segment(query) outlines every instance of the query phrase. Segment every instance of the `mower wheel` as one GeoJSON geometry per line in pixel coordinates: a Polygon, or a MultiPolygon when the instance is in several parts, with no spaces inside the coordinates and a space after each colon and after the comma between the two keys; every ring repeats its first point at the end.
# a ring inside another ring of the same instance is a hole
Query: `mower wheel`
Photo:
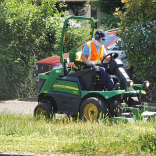
{"type": "Polygon", "coordinates": [[[52,117],[52,108],[49,103],[43,103],[39,104],[35,107],[34,112],[34,117],[36,117],[48,119],[52,117]]]}
{"type": "Polygon", "coordinates": [[[110,106],[109,104],[109,108],[111,117],[119,117],[124,111],[124,109],[121,103],[122,102],[116,101],[115,101],[113,105],[114,106],[110,106]]]}
{"type": "Polygon", "coordinates": [[[108,116],[108,107],[107,103],[105,103],[99,99],[94,97],[90,97],[92,98],[87,98],[82,104],[80,110],[80,119],[89,120],[98,120],[100,116],[100,114],[102,118],[106,116],[107,114],[108,116]]]}

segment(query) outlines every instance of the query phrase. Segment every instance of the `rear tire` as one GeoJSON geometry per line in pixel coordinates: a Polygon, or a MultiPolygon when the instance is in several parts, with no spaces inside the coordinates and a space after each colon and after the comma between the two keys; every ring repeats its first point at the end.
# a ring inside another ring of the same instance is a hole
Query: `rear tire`
{"type": "Polygon", "coordinates": [[[108,117],[108,107],[107,103],[105,103],[99,99],[94,97],[90,97],[92,98],[87,98],[82,104],[80,108],[80,119],[89,120],[98,120],[101,114],[102,119],[104,116],[105,118],[107,114],[108,117]]]}
{"type": "Polygon", "coordinates": [[[34,112],[34,117],[39,118],[43,118],[47,119],[51,118],[53,114],[52,113],[52,108],[50,104],[48,103],[43,103],[39,104],[35,107],[34,112]]]}

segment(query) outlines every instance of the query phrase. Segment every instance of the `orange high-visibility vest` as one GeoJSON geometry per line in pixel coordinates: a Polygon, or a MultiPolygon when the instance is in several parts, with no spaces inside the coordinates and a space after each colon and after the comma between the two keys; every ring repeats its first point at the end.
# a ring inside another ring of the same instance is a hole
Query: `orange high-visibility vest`
{"type": "Polygon", "coordinates": [[[83,45],[82,49],[82,51],[84,47],[87,43],[89,51],[90,55],[85,57],[88,58],[86,59],[93,61],[101,61],[103,57],[104,46],[102,45],[100,45],[100,47],[99,54],[97,51],[93,41],[90,41],[85,44],[83,45]]]}

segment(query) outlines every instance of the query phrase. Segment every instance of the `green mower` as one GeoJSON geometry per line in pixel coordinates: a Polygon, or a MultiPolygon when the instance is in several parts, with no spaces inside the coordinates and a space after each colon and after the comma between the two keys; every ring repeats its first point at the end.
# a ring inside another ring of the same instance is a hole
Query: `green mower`
{"type": "MultiPolygon", "coordinates": [[[[107,91],[105,87],[98,74],[99,65],[94,66],[87,69],[83,69],[85,65],[83,62],[77,60],[76,56],[79,52],[75,49],[69,50],[69,60],[74,64],[71,71],[66,65],[68,59],[64,59],[64,50],[65,34],[69,26],[68,21],[71,19],[88,20],[91,25],[90,34],[89,39],[92,39],[95,25],[93,18],[88,18],[77,16],[70,16],[65,19],[61,40],[61,44],[58,51],[57,50],[57,55],[60,56],[60,61],[63,67],[53,69],[53,70],[45,73],[39,74],[40,91],[38,94],[38,104],[34,110],[34,117],[43,116],[47,118],[52,117],[55,113],[66,114],[73,117],[78,117],[85,120],[97,120],[100,118],[104,118],[107,116],[114,120],[118,120],[122,119],[130,121],[134,121],[138,119],[148,119],[150,115],[145,116],[143,113],[145,111],[152,111],[152,117],[155,113],[156,107],[148,107],[146,102],[144,102],[144,97],[146,93],[145,89],[149,87],[149,83],[150,82],[146,81],[142,84],[134,84],[125,71],[121,60],[117,59],[118,55],[117,53],[111,53],[106,56],[110,55],[112,60],[108,62],[111,73],[114,73],[110,77],[113,81],[115,85],[116,90],[111,91],[107,91]]],[[[100,64],[104,64],[104,57],[100,64]]]]}

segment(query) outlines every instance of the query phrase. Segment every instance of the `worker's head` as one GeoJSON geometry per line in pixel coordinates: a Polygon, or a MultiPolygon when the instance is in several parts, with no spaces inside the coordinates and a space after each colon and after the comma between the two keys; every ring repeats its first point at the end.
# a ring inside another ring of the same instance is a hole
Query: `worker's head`
{"type": "Polygon", "coordinates": [[[96,30],[95,36],[95,40],[101,40],[99,39],[104,40],[106,39],[106,35],[104,31],[102,30],[98,30],[97,32],[96,30]]]}

